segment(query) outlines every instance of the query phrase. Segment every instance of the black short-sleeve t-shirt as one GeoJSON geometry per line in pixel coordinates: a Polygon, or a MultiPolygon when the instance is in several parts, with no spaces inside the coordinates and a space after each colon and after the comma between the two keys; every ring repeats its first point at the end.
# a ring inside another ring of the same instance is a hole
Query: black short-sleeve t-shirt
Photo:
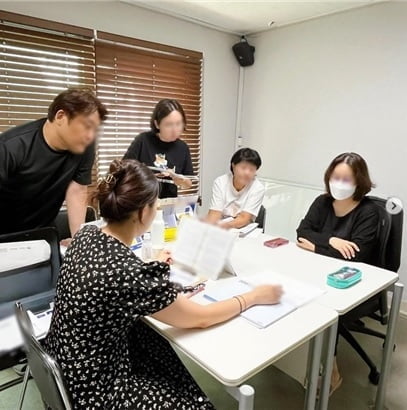
{"type": "MultiPolygon", "coordinates": [[[[188,175],[193,175],[193,169],[191,157],[188,145],[183,141],[178,139],[172,142],[163,142],[153,131],[140,133],[133,141],[124,156],[124,159],[135,159],[149,166],[154,166],[158,167],[165,166],[172,169],[175,167],[175,172],[179,174],[188,175]]],[[[177,185],[166,183],[160,183],[160,198],[173,197],[177,197],[177,185]]]]}
{"type": "Polygon", "coordinates": [[[43,129],[46,119],[42,119],[9,129],[0,135],[0,234],[37,228],[50,225],[56,217],[65,197],[66,189],[72,180],[82,185],[87,185],[91,183],[91,174],[94,157],[94,145],[88,147],[83,154],[74,154],[68,151],[56,151],[50,148],[43,137],[43,129]]]}

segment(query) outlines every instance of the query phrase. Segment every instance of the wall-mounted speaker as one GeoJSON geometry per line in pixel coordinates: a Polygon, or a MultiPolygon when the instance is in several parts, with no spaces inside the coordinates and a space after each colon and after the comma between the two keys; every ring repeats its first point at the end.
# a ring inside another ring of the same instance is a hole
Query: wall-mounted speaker
{"type": "Polygon", "coordinates": [[[255,47],[250,45],[249,44],[244,36],[243,35],[240,42],[233,45],[232,49],[237,60],[241,66],[246,67],[244,66],[249,66],[254,64],[254,57],[255,47]]]}

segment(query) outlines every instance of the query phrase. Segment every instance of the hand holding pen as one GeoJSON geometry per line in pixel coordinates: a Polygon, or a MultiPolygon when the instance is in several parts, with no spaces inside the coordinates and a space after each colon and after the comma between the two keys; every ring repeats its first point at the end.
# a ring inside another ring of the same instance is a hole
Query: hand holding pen
{"type": "Polygon", "coordinates": [[[189,298],[197,294],[205,289],[205,284],[206,283],[202,282],[192,286],[185,286],[182,288],[182,292],[183,292],[185,296],[189,298]]]}

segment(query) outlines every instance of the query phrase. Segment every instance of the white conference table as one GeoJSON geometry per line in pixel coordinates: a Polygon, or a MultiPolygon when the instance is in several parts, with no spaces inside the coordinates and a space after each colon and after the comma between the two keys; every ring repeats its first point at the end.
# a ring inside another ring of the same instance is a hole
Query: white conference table
{"type": "MultiPolygon", "coordinates": [[[[308,410],[314,410],[316,405],[316,397],[322,350],[323,339],[327,335],[336,335],[338,315],[335,310],[315,303],[310,303],[301,307],[264,329],[259,329],[240,316],[227,322],[205,329],[180,329],[165,324],[150,317],[143,318],[147,323],[167,340],[221,383],[226,389],[239,403],[239,410],[252,410],[254,406],[254,390],[251,386],[242,384],[253,376],[302,344],[310,342],[308,367],[307,372],[308,386],[304,402],[304,408],[308,410]]],[[[201,293],[192,298],[198,303],[205,304],[210,303],[201,293]]],[[[216,285],[216,281],[208,281],[206,289],[216,285]]],[[[172,247],[173,243],[168,243],[167,247],[172,247]]],[[[227,275],[222,280],[228,280],[227,275]]]]}
{"type": "MultiPolygon", "coordinates": [[[[310,349],[308,371],[309,388],[306,393],[304,408],[308,410],[315,409],[317,387],[321,357],[322,344],[325,332],[331,332],[336,333],[338,315],[334,310],[314,303],[308,303],[264,329],[259,329],[240,316],[224,323],[205,329],[178,329],[165,324],[152,318],[144,318],[154,329],[168,340],[188,357],[224,385],[229,393],[239,402],[239,410],[252,410],[254,403],[254,391],[252,387],[242,384],[247,380],[280,358],[305,342],[310,341],[310,349]]],[[[210,302],[199,293],[193,299],[199,303],[205,304],[210,302]]],[[[217,284],[212,281],[208,281],[207,289],[217,284]]]]}
{"type": "MultiPolygon", "coordinates": [[[[274,237],[263,233],[242,239],[237,240],[230,256],[230,266],[237,276],[249,276],[256,273],[265,271],[276,272],[317,286],[326,289],[326,293],[314,300],[314,302],[333,309],[340,315],[345,314],[374,295],[395,284],[381,367],[381,375],[376,397],[375,410],[381,410],[384,406],[386,382],[390,369],[391,359],[394,343],[396,324],[399,314],[403,285],[397,283],[398,277],[397,273],[362,263],[351,262],[320,255],[300,249],[296,244],[292,243],[275,248],[268,248],[263,245],[264,241],[274,237]],[[337,289],[326,285],[326,275],[344,266],[353,266],[359,268],[362,272],[362,280],[357,284],[347,289],[337,289]]],[[[323,383],[319,402],[321,408],[326,408],[329,396],[329,379],[325,377],[323,383]]],[[[328,343],[328,360],[325,367],[325,372],[331,374],[335,340],[331,337],[328,343]]]]}

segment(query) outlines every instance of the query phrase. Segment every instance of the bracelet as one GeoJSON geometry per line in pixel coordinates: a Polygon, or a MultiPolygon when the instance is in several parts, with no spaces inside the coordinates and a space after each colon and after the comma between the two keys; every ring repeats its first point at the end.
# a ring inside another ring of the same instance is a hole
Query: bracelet
{"type": "Polygon", "coordinates": [[[244,309],[244,312],[247,308],[247,304],[245,298],[241,295],[238,296],[242,299],[244,307],[243,311],[244,309]]]}
{"type": "Polygon", "coordinates": [[[240,312],[241,314],[243,310],[242,309],[242,304],[239,297],[237,296],[233,296],[233,298],[234,298],[238,301],[240,308],[240,312]]]}

